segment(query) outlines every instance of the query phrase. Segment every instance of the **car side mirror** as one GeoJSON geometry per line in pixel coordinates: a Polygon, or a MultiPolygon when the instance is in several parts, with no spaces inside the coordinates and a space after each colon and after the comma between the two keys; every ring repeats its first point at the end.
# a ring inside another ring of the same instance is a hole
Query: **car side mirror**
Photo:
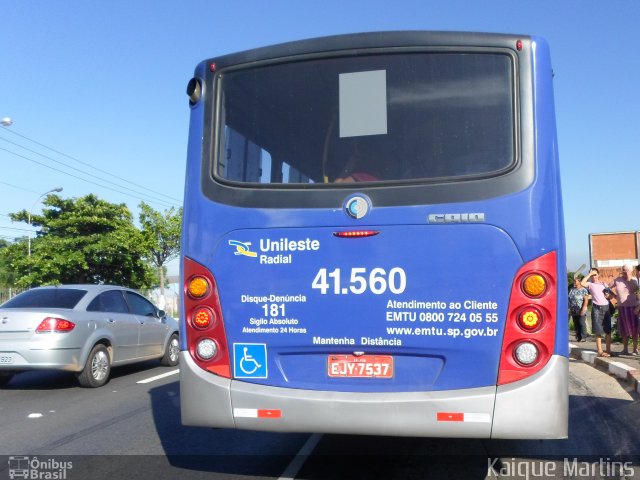
{"type": "Polygon", "coordinates": [[[158,310],[157,313],[158,318],[163,319],[165,316],[166,318],[166,312],[163,310],[158,310]]]}

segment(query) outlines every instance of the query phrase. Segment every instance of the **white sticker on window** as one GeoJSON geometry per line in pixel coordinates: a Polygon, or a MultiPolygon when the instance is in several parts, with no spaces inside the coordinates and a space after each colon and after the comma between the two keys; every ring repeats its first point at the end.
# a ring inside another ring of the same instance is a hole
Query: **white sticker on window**
{"type": "Polygon", "coordinates": [[[386,70],[339,74],[339,106],[340,114],[339,118],[340,132],[340,137],[351,137],[383,134],[387,134],[387,109],[386,70]]]}

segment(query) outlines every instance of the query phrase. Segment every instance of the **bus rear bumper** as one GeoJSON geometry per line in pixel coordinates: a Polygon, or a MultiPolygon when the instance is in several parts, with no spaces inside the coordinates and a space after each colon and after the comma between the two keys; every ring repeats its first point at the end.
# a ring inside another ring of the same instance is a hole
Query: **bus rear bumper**
{"type": "Polygon", "coordinates": [[[188,352],[181,351],[179,361],[181,418],[183,425],[226,428],[235,428],[231,407],[231,396],[230,392],[231,380],[212,374],[198,367],[188,352]]]}
{"type": "Polygon", "coordinates": [[[182,352],[180,362],[180,376],[182,423],[186,425],[284,432],[305,432],[431,437],[484,438],[561,438],[567,435],[567,387],[568,360],[564,357],[553,357],[546,367],[528,380],[499,387],[497,397],[495,386],[461,390],[422,392],[381,393],[328,392],[280,388],[235,381],[216,376],[199,368],[188,355],[182,352]],[[550,412],[550,405],[559,405],[558,411],[550,412]]]}
{"type": "Polygon", "coordinates": [[[554,355],[542,370],[527,379],[498,387],[493,418],[492,438],[515,439],[555,439],[568,438],[568,389],[569,361],[567,357],[554,355]]]}

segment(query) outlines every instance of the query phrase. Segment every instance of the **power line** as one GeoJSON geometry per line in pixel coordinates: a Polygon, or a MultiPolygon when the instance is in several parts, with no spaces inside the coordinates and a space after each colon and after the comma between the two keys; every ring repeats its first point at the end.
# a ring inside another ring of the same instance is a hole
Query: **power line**
{"type": "MultiPolygon", "coordinates": [[[[152,198],[158,202],[164,203],[170,206],[173,206],[173,204],[157,197],[144,194],[135,190],[90,173],[76,168],[64,162],[60,161],[11,141],[1,137],[0,140],[2,140],[25,150],[29,152],[40,156],[55,163],[62,165],[65,167],[73,169],[82,174],[110,184],[137,194],[139,196],[147,196],[148,198],[152,198]]],[[[41,165],[46,166],[46,165],[26,157],[21,157],[23,158],[41,165]]],[[[15,155],[15,152],[1,148],[0,149],[6,151],[15,155]]],[[[59,171],[63,173],[67,172],[59,171]]]]}
{"type": "Polygon", "coordinates": [[[12,227],[6,227],[0,226],[0,229],[14,230],[18,231],[33,232],[33,230],[29,229],[20,228],[12,227]]]}
{"type": "MultiPolygon", "coordinates": [[[[133,195],[129,193],[121,191],[111,187],[97,183],[92,181],[64,171],[51,166],[33,159],[26,157],[15,152],[8,150],[4,148],[0,147],[0,151],[1,150],[18,157],[37,164],[60,173],[97,186],[134,198],[138,200],[142,200],[142,195],[133,195]]],[[[163,204],[166,206],[173,207],[176,205],[163,201],[154,201],[148,200],[149,203],[163,204]]]]}
{"type": "Polygon", "coordinates": [[[147,191],[155,193],[180,203],[182,202],[182,200],[171,197],[165,194],[131,181],[90,164],[65,153],[48,146],[19,133],[12,129],[5,128],[5,131],[24,139],[49,150],[60,155],[96,170],[110,176],[147,191]]]}
{"type": "Polygon", "coordinates": [[[42,192],[37,192],[33,190],[28,189],[23,187],[14,185],[6,182],[0,181],[0,184],[3,184],[13,188],[18,189],[39,195],[42,192]]]}

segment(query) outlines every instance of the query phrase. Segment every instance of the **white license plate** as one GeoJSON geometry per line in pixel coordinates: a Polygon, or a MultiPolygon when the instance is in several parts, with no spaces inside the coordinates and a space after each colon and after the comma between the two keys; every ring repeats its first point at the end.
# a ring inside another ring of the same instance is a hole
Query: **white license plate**
{"type": "Polygon", "coordinates": [[[14,358],[13,354],[8,354],[0,353],[0,365],[4,365],[13,364],[14,362],[14,358]]]}
{"type": "Polygon", "coordinates": [[[348,355],[329,355],[328,360],[328,376],[334,378],[369,378],[388,379],[393,378],[394,372],[393,356],[383,355],[364,355],[360,356],[348,355]]]}

